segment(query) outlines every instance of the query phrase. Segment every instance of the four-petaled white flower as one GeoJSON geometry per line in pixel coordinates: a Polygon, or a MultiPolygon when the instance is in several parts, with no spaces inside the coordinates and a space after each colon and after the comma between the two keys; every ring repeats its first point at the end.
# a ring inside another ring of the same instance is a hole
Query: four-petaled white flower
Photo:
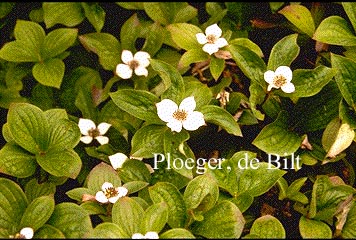
{"type": "Polygon", "coordinates": [[[182,127],[188,130],[192,131],[197,129],[201,126],[205,125],[204,117],[202,113],[198,111],[194,111],[196,104],[195,100],[193,96],[185,98],[180,104],[179,107],[176,103],[169,99],[164,99],[160,102],[156,104],[157,109],[157,113],[160,119],[167,123],[166,125],[173,131],[180,132],[182,129],[182,127]]]}
{"type": "Polygon", "coordinates": [[[149,231],[144,235],[140,233],[135,233],[132,235],[132,239],[159,239],[159,236],[157,232],[149,231]]]}
{"type": "Polygon", "coordinates": [[[102,191],[98,191],[95,196],[95,198],[98,202],[102,203],[106,203],[110,202],[111,203],[115,203],[118,199],[127,195],[128,191],[125,187],[119,187],[115,188],[112,183],[106,182],[102,185],[102,191]]]}
{"type": "Polygon", "coordinates": [[[148,72],[147,67],[148,67],[150,63],[149,58],[150,60],[150,56],[147,52],[139,51],[133,55],[131,51],[127,50],[123,50],[122,53],[121,58],[123,62],[123,63],[118,64],[116,68],[116,74],[120,77],[124,79],[128,79],[132,77],[133,71],[136,75],[141,76],[146,76],[147,78],[148,72]]]}
{"type": "Polygon", "coordinates": [[[111,126],[112,125],[104,122],[100,123],[97,127],[95,124],[92,120],[80,118],[78,124],[78,125],[83,136],[79,139],[86,144],[87,144],[91,143],[93,139],[96,139],[101,145],[106,144],[109,142],[109,138],[105,136],[103,136],[108,130],[111,126]]]}
{"type": "Polygon", "coordinates": [[[281,88],[282,90],[283,91],[287,93],[291,93],[295,91],[295,87],[293,83],[291,83],[292,77],[293,74],[291,69],[287,66],[279,66],[276,70],[276,71],[269,70],[264,73],[264,77],[265,81],[269,84],[267,90],[267,91],[271,91],[272,88],[281,88]]]}
{"type": "Polygon", "coordinates": [[[111,155],[108,157],[113,168],[116,170],[119,168],[121,168],[123,164],[128,158],[125,154],[121,153],[117,153],[113,155],[111,155]]]}
{"type": "Polygon", "coordinates": [[[210,25],[212,26],[207,27],[205,31],[205,35],[202,33],[197,33],[196,36],[197,40],[200,44],[204,44],[203,49],[203,51],[207,52],[210,55],[214,53],[218,52],[219,49],[228,45],[228,43],[225,38],[221,38],[222,32],[222,31],[217,24],[210,25]]]}

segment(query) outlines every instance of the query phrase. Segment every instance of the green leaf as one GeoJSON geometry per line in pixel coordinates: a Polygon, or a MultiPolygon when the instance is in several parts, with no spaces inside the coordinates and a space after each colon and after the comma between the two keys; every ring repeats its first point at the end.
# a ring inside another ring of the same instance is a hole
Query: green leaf
{"type": "MultiPolygon", "coordinates": [[[[195,157],[193,153],[192,155],[190,150],[184,149],[184,144],[189,138],[189,133],[186,131],[182,131],[178,133],[174,132],[173,133],[170,129],[166,129],[164,133],[163,139],[164,151],[164,159],[160,161],[166,161],[167,165],[165,163],[166,168],[171,169],[171,165],[176,172],[190,179],[193,179],[192,169],[195,164],[194,163],[189,166],[181,162],[177,165],[176,159],[189,159],[187,158],[194,159],[195,157]]],[[[156,168],[156,162],[158,158],[160,152],[154,152],[154,162],[155,160],[154,168],[156,168]]]]}
{"type": "Polygon", "coordinates": [[[348,213],[346,221],[342,229],[342,233],[341,234],[342,238],[346,239],[349,238],[355,238],[356,236],[356,230],[354,227],[356,223],[356,205],[354,200],[353,205],[348,213]]]}
{"type": "Polygon", "coordinates": [[[29,202],[31,202],[36,198],[41,196],[54,195],[56,191],[56,186],[54,183],[48,182],[38,183],[37,179],[34,178],[27,182],[24,189],[25,191],[25,193],[29,202]]]}
{"type": "Polygon", "coordinates": [[[264,73],[266,70],[266,65],[262,58],[259,56],[254,52],[248,48],[243,46],[235,45],[229,45],[228,47],[227,45],[227,50],[231,53],[232,57],[232,58],[236,63],[237,65],[245,75],[247,77],[253,82],[257,83],[262,87],[265,89],[267,86],[265,81],[264,80],[264,73]]]}
{"type": "Polygon", "coordinates": [[[303,216],[301,216],[299,223],[299,227],[300,233],[303,238],[321,238],[323,239],[332,238],[332,232],[330,228],[326,223],[319,221],[311,219],[309,219],[303,216]]]}
{"type": "Polygon", "coordinates": [[[11,235],[15,234],[15,229],[17,229],[20,222],[23,214],[28,204],[26,196],[19,185],[13,181],[9,179],[5,178],[0,178],[0,207],[1,205],[0,212],[1,217],[0,226],[0,234],[3,238],[7,238],[11,235]]]}
{"type": "Polygon", "coordinates": [[[118,5],[123,8],[131,10],[144,10],[143,3],[144,2],[114,2],[118,5]]]}
{"type": "Polygon", "coordinates": [[[343,151],[350,146],[354,139],[355,135],[355,131],[352,129],[350,127],[347,123],[341,123],[340,118],[336,118],[331,121],[330,122],[325,129],[322,136],[322,144],[324,149],[327,153],[326,157],[329,157],[334,158],[343,151]]]}
{"type": "Polygon", "coordinates": [[[187,22],[193,18],[197,15],[197,9],[187,3],[179,2],[148,2],[143,4],[146,14],[152,19],[156,22],[158,22],[163,25],[167,25],[171,23],[187,22]]]}
{"type": "Polygon", "coordinates": [[[300,48],[297,43],[298,34],[292,34],[284,37],[280,40],[273,46],[268,60],[267,69],[270,70],[274,71],[280,66],[290,66],[295,59],[296,59],[299,54],[300,50],[300,48]]]}
{"type": "Polygon", "coordinates": [[[159,98],[155,95],[147,91],[142,90],[126,89],[121,89],[109,94],[113,101],[119,108],[135,117],[148,122],[157,123],[163,122],[158,117],[156,108],[155,104],[159,102],[159,98]]]}
{"type": "Polygon", "coordinates": [[[324,19],[320,24],[313,35],[313,39],[320,42],[329,44],[333,45],[346,46],[356,46],[356,37],[351,28],[350,24],[343,18],[339,16],[331,16],[324,19]]]}
{"type": "Polygon", "coordinates": [[[209,59],[211,60],[210,61],[209,68],[210,66],[210,71],[212,75],[215,80],[219,80],[218,79],[222,73],[225,67],[225,60],[220,58],[213,57],[209,59]]]}
{"type": "Polygon", "coordinates": [[[97,32],[100,32],[103,27],[105,23],[105,18],[106,14],[103,8],[97,3],[88,3],[82,2],[81,5],[82,6],[84,10],[85,16],[88,20],[93,26],[97,32]]]}
{"type": "Polygon", "coordinates": [[[14,31],[14,35],[16,39],[22,41],[22,44],[23,42],[25,46],[32,48],[30,49],[37,49],[37,52],[41,47],[42,43],[45,37],[45,32],[41,26],[37,23],[30,21],[21,20],[17,20],[16,23],[14,31]]]}
{"type": "Polygon", "coordinates": [[[196,78],[193,78],[194,80],[187,82],[185,82],[185,93],[183,97],[185,98],[190,96],[194,96],[194,99],[196,103],[196,110],[198,110],[202,107],[208,104],[212,100],[213,96],[212,90],[207,85],[200,82],[201,81],[196,81],[196,78]]]}
{"type": "Polygon", "coordinates": [[[101,223],[94,228],[93,233],[91,237],[96,238],[130,238],[131,236],[126,233],[121,227],[114,223],[108,222],[105,222],[101,223]]]}
{"type": "Polygon", "coordinates": [[[159,233],[164,227],[168,220],[168,208],[166,203],[165,202],[161,202],[152,205],[146,209],[144,218],[142,219],[140,227],[140,232],[144,233],[149,231],[153,231],[159,233]]]}
{"type": "Polygon", "coordinates": [[[167,130],[166,126],[156,125],[148,125],[139,129],[135,134],[132,139],[131,143],[132,147],[131,152],[131,156],[135,157],[144,158],[152,158],[154,155],[154,153],[162,153],[164,148],[163,143],[163,138],[166,128],[167,130]]]}
{"type": "Polygon", "coordinates": [[[36,62],[40,61],[40,58],[39,49],[28,47],[24,41],[16,40],[18,41],[9,42],[5,43],[3,47],[1,48],[0,53],[0,58],[1,58],[7,61],[16,62],[36,62]]]}
{"type": "Polygon", "coordinates": [[[343,123],[345,123],[349,124],[350,128],[355,129],[356,129],[356,114],[355,110],[354,110],[349,106],[347,104],[343,99],[341,102],[340,100],[339,111],[339,118],[341,119],[343,123]]]}
{"type": "Polygon", "coordinates": [[[275,217],[271,215],[264,215],[264,216],[257,218],[253,223],[252,227],[251,227],[249,235],[253,235],[254,237],[261,238],[268,238],[272,239],[275,238],[282,239],[286,238],[286,233],[284,228],[281,222],[275,217]]]}
{"type": "Polygon", "coordinates": [[[186,50],[195,49],[202,49],[202,45],[197,41],[196,34],[203,32],[200,28],[195,25],[187,23],[174,23],[176,24],[171,24],[166,27],[168,31],[169,31],[174,42],[181,48],[186,50]]]}
{"type": "Polygon", "coordinates": [[[254,140],[253,140],[252,144],[269,154],[281,156],[288,156],[294,153],[299,148],[302,141],[301,137],[296,133],[288,130],[288,115],[286,111],[281,111],[277,119],[273,123],[266,125],[254,140]]]}
{"type": "Polygon", "coordinates": [[[356,4],[352,2],[341,2],[341,4],[348,17],[353,27],[354,31],[356,31],[356,4]]]}
{"type": "Polygon", "coordinates": [[[334,118],[338,116],[338,107],[342,97],[338,88],[334,81],[330,81],[319,93],[313,96],[299,99],[294,109],[290,114],[291,116],[290,118],[292,122],[290,125],[295,127],[296,131],[301,132],[310,132],[325,128],[328,123],[334,118]]]}
{"type": "Polygon", "coordinates": [[[11,11],[15,5],[15,3],[13,2],[1,2],[0,5],[0,19],[6,17],[11,11]]]}
{"type": "Polygon", "coordinates": [[[122,50],[123,48],[132,52],[136,52],[136,47],[135,43],[140,34],[142,30],[142,25],[137,15],[137,13],[134,13],[129,19],[124,22],[120,30],[120,37],[122,50]]]}
{"type": "Polygon", "coordinates": [[[253,203],[254,199],[255,198],[247,193],[243,193],[233,198],[226,199],[232,202],[239,208],[242,213],[246,211],[253,203]]]}
{"type": "Polygon", "coordinates": [[[47,238],[58,239],[64,239],[65,237],[65,236],[59,229],[47,224],[44,224],[41,228],[36,231],[33,238],[36,239],[43,239],[47,238]]]}
{"type": "Polygon", "coordinates": [[[129,161],[125,161],[121,169],[120,167],[117,171],[121,180],[126,183],[133,181],[135,181],[150,182],[151,176],[151,175],[148,169],[145,164],[141,161],[140,160],[130,159],[129,161]]]}
{"type": "Polygon", "coordinates": [[[231,114],[224,109],[220,107],[213,105],[206,105],[201,108],[199,111],[203,113],[205,121],[215,124],[221,127],[229,133],[234,135],[237,136],[242,136],[242,133],[240,128],[237,122],[232,116],[231,114]]]}
{"type": "MultiPolygon", "coordinates": [[[[128,194],[136,193],[137,192],[143,189],[149,185],[149,183],[144,181],[131,181],[126,183],[122,186],[124,187],[128,190],[128,194]]],[[[146,165],[145,166],[147,169],[146,165]]]]}
{"type": "Polygon", "coordinates": [[[22,148],[17,145],[10,143],[8,143],[0,149],[0,172],[19,178],[23,178],[31,176],[35,173],[37,165],[34,155],[30,154],[22,148]]]}
{"type": "Polygon", "coordinates": [[[114,187],[118,187],[121,186],[121,181],[119,177],[113,167],[103,162],[97,164],[90,172],[87,177],[87,183],[88,189],[96,193],[98,191],[102,190],[102,186],[104,182],[108,182],[112,183],[114,187]]]}
{"type": "Polygon", "coordinates": [[[58,121],[64,120],[68,120],[68,116],[66,110],[64,109],[54,108],[53,108],[46,110],[44,113],[48,121],[48,122],[51,126],[56,125],[58,121]]]}
{"type": "Polygon", "coordinates": [[[53,212],[55,207],[55,203],[54,198],[53,196],[42,196],[33,200],[28,206],[23,214],[20,224],[20,228],[29,227],[30,227],[35,231],[36,231],[46,223],[47,221],[51,216],[53,212]]]}
{"type": "Polygon", "coordinates": [[[55,57],[60,54],[62,53],[74,44],[75,40],[77,39],[78,29],[60,28],[59,28],[50,32],[45,38],[42,46],[41,47],[42,51],[41,54],[44,59],[47,59],[55,57]]]}
{"type": "Polygon", "coordinates": [[[168,225],[172,228],[177,228],[184,227],[186,219],[187,219],[186,210],[185,204],[182,196],[178,189],[172,184],[167,182],[157,182],[156,184],[148,188],[150,197],[154,203],[166,202],[168,209],[169,214],[168,221],[168,225]]]}
{"type": "Polygon", "coordinates": [[[44,2],[42,5],[44,13],[44,21],[47,29],[48,29],[57,24],[62,24],[68,27],[72,27],[77,25],[83,21],[85,17],[82,8],[81,3],[77,2],[44,2]]]}
{"type": "Polygon", "coordinates": [[[283,93],[279,95],[283,96],[288,96],[292,98],[295,97],[307,97],[312,96],[320,92],[322,88],[332,80],[336,73],[335,69],[326,67],[321,65],[313,69],[296,69],[293,73],[293,78],[292,82],[295,86],[295,92],[288,94],[283,93]]]}
{"type": "MultiPolygon", "coordinates": [[[[264,162],[260,162],[252,167],[243,170],[237,175],[239,176],[238,180],[239,193],[249,194],[254,197],[259,196],[267,192],[270,188],[274,186],[278,180],[287,172],[276,167],[273,167],[273,164],[264,162]]],[[[241,159],[238,160],[241,161],[241,159]]]]}
{"type": "Polygon", "coordinates": [[[302,5],[298,4],[293,4],[286,6],[278,12],[284,16],[294,25],[301,31],[306,34],[310,37],[312,37],[315,30],[315,26],[312,14],[311,13],[308,8],[302,5]]]}
{"type": "Polygon", "coordinates": [[[188,184],[184,192],[183,198],[185,202],[186,206],[188,210],[192,209],[196,209],[204,212],[209,210],[213,208],[218,199],[219,195],[219,189],[215,179],[209,175],[205,174],[196,177],[191,181],[188,184]]]}
{"type": "Polygon", "coordinates": [[[25,103],[15,103],[10,106],[9,111],[7,116],[8,124],[11,133],[16,143],[28,151],[35,154],[43,151],[47,150],[49,144],[48,133],[48,122],[41,109],[31,104],[25,103]]]}
{"type": "Polygon", "coordinates": [[[331,54],[331,62],[333,69],[337,69],[337,73],[335,77],[335,80],[342,95],[346,102],[355,110],[356,110],[356,88],[355,79],[353,73],[356,69],[356,62],[348,58],[335,54],[331,54]]]}
{"type": "Polygon", "coordinates": [[[192,224],[192,231],[194,234],[202,236],[206,238],[216,238],[214,239],[223,238],[240,238],[245,224],[245,220],[241,212],[236,205],[229,201],[225,200],[219,202],[216,206],[204,214],[204,220],[200,222],[197,221],[192,224]]]}
{"type": "Polygon", "coordinates": [[[141,50],[147,52],[152,56],[153,56],[161,49],[164,39],[164,28],[158,23],[156,22],[154,23],[148,27],[148,31],[146,36],[145,37],[146,39],[143,46],[141,50]]]}
{"type": "Polygon", "coordinates": [[[139,224],[144,216],[144,211],[140,204],[133,199],[128,197],[122,197],[113,205],[112,212],[112,222],[118,225],[123,230],[126,235],[131,236],[135,233],[139,232],[139,224]]]}
{"type": "Polygon", "coordinates": [[[155,59],[151,59],[150,62],[153,69],[158,72],[159,75],[162,79],[166,89],[166,91],[162,94],[161,99],[166,98],[171,100],[177,103],[181,101],[185,90],[184,82],[182,77],[178,70],[176,68],[169,64],[163,61],[155,59]]]}
{"type": "Polygon", "coordinates": [[[60,59],[56,58],[52,58],[42,62],[36,63],[33,68],[32,71],[34,78],[40,83],[46,86],[54,87],[59,89],[63,79],[65,70],[65,66],[64,62],[60,59]]]}
{"type": "Polygon", "coordinates": [[[36,154],[36,159],[38,163],[44,170],[53,175],[59,177],[65,176],[74,179],[78,176],[82,166],[81,160],[79,156],[74,150],[70,149],[58,151],[51,151],[37,155],[36,154]]]}
{"type": "Polygon", "coordinates": [[[53,124],[53,123],[49,126],[51,127],[49,135],[50,146],[48,150],[49,151],[60,151],[65,149],[69,149],[73,148],[79,143],[81,135],[78,125],[72,121],[65,119],[57,119],[57,122],[53,124]]]}
{"type": "Polygon", "coordinates": [[[241,38],[236,38],[232,40],[229,41],[229,44],[232,45],[236,45],[243,46],[248,48],[262,58],[264,57],[264,55],[261,48],[255,43],[249,39],[247,38],[239,37],[241,38]]]}
{"type": "Polygon", "coordinates": [[[183,69],[190,66],[190,64],[200,62],[206,61],[209,57],[209,56],[206,52],[202,51],[203,50],[199,48],[195,48],[193,49],[189,49],[185,52],[184,52],[179,61],[178,65],[179,69],[183,69]]]}
{"type": "Polygon", "coordinates": [[[89,34],[80,35],[78,38],[82,45],[89,51],[91,51],[98,55],[100,63],[105,70],[111,71],[115,69],[117,65],[120,61],[121,55],[120,48],[120,44],[118,40],[112,35],[108,33],[87,33],[89,34]]]}
{"type": "Polygon", "coordinates": [[[180,239],[195,239],[195,237],[189,230],[182,228],[172,228],[174,229],[170,229],[161,234],[160,233],[160,238],[165,239],[175,239],[173,238],[180,239]]]}
{"type": "Polygon", "coordinates": [[[74,203],[67,202],[63,202],[56,205],[53,213],[51,217],[47,223],[60,230],[64,234],[66,238],[85,238],[90,236],[93,230],[91,220],[89,215],[86,210],[74,203]]]}
{"type": "Polygon", "coordinates": [[[89,194],[94,196],[96,193],[96,191],[91,191],[90,189],[82,187],[78,188],[75,188],[70,190],[66,192],[66,195],[72,199],[77,201],[80,202],[83,200],[83,195],[85,194],[89,194]]]}

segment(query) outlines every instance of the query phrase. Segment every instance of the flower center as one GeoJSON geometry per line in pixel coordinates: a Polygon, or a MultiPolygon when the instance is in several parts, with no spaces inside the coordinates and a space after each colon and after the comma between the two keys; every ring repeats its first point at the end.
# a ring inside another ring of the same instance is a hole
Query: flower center
{"type": "Polygon", "coordinates": [[[206,35],[207,42],[211,44],[214,44],[217,39],[215,35],[208,35],[207,37],[206,35]]]}
{"type": "Polygon", "coordinates": [[[118,195],[118,191],[113,187],[110,187],[105,189],[105,193],[104,193],[107,198],[109,198],[114,197],[118,195]]]}
{"type": "Polygon", "coordinates": [[[285,85],[286,81],[286,78],[282,75],[278,75],[276,76],[275,76],[273,80],[273,84],[278,87],[280,87],[284,85],[285,85]]]}
{"type": "Polygon", "coordinates": [[[173,114],[173,116],[176,120],[181,121],[185,121],[187,117],[188,114],[187,113],[185,110],[178,110],[180,109],[176,110],[173,114]]]}
{"type": "Polygon", "coordinates": [[[97,128],[93,128],[88,131],[88,135],[94,138],[100,136],[100,133],[98,129],[97,128]]]}
{"type": "Polygon", "coordinates": [[[139,66],[139,62],[137,60],[133,60],[129,62],[128,65],[130,68],[134,70],[135,69],[139,66]]]}

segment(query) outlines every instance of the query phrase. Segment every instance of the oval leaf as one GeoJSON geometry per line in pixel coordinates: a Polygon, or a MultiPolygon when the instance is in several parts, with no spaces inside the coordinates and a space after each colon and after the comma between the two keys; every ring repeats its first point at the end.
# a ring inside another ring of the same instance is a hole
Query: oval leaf
{"type": "Polygon", "coordinates": [[[36,63],[33,68],[32,71],[34,78],[40,83],[46,86],[54,87],[59,89],[63,79],[65,70],[65,66],[64,62],[60,59],[56,58],[52,58],[47,60],[43,62],[36,63]]]}
{"type": "Polygon", "coordinates": [[[57,24],[62,24],[68,27],[72,27],[80,23],[84,20],[85,17],[81,6],[81,3],[77,2],[44,2],[42,6],[43,8],[44,20],[47,29],[57,24]]]}
{"type": "Polygon", "coordinates": [[[320,221],[309,219],[303,216],[301,216],[299,223],[299,227],[300,233],[303,238],[321,238],[323,239],[332,238],[332,232],[329,226],[325,223],[320,221]]]}
{"type": "Polygon", "coordinates": [[[254,222],[250,230],[250,234],[258,238],[275,238],[282,239],[286,238],[286,235],[285,230],[282,224],[278,219],[271,215],[264,215],[264,216],[257,218],[254,222]]]}
{"type": "Polygon", "coordinates": [[[46,59],[55,57],[63,52],[73,45],[76,39],[77,39],[78,29],[60,28],[59,28],[50,32],[45,38],[42,47],[41,46],[43,58],[46,59]]]}

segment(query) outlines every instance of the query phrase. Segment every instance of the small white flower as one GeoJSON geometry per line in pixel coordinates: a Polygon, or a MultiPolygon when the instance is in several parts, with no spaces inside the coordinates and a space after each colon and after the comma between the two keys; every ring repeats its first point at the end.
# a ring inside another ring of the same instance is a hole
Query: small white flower
{"type": "Polygon", "coordinates": [[[264,77],[265,81],[269,84],[267,90],[267,91],[271,91],[272,88],[281,88],[282,90],[283,91],[287,93],[291,93],[295,91],[295,87],[293,83],[291,83],[292,77],[293,74],[291,69],[287,66],[279,66],[276,70],[276,71],[269,70],[264,73],[264,77]]]}
{"type": "Polygon", "coordinates": [[[125,154],[121,153],[117,153],[108,157],[113,168],[116,170],[119,168],[121,168],[123,164],[128,158],[125,154]]]}
{"type": "Polygon", "coordinates": [[[148,232],[144,235],[140,233],[135,233],[132,235],[132,239],[159,239],[159,237],[158,233],[151,231],[148,232]]]}
{"type": "Polygon", "coordinates": [[[118,199],[127,195],[128,191],[125,187],[119,187],[115,188],[112,183],[106,182],[102,185],[102,191],[98,191],[95,196],[95,198],[98,202],[105,203],[109,203],[107,202],[114,203],[118,200],[118,199]]]}
{"type": "Polygon", "coordinates": [[[176,103],[169,99],[164,99],[160,102],[156,104],[157,109],[157,113],[160,119],[167,123],[167,126],[173,131],[180,132],[182,129],[182,127],[188,130],[192,131],[197,129],[201,126],[205,125],[204,117],[202,113],[194,110],[196,106],[195,100],[193,96],[185,98],[180,104],[179,107],[176,103]]]}
{"type": "Polygon", "coordinates": [[[196,36],[197,40],[200,44],[204,44],[203,49],[203,51],[207,52],[210,55],[214,53],[218,52],[219,49],[228,45],[228,43],[225,38],[221,38],[222,32],[223,31],[219,28],[217,24],[210,25],[212,26],[207,27],[205,31],[205,35],[202,33],[197,33],[196,36]]]}
{"type": "Polygon", "coordinates": [[[30,227],[24,227],[26,228],[22,228],[19,234],[20,234],[19,238],[30,239],[32,239],[34,234],[34,230],[30,227]]]}
{"type": "Polygon", "coordinates": [[[148,67],[150,63],[149,58],[150,60],[150,56],[147,52],[139,51],[133,55],[131,51],[127,50],[123,50],[122,53],[121,58],[123,62],[123,63],[118,64],[116,68],[116,74],[120,77],[124,79],[128,79],[132,77],[133,71],[134,71],[136,75],[141,76],[146,76],[147,78],[148,72],[147,67],[148,67]]]}
{"type": "Polygon", "coordinates": [[[100,123],[97,127],[95,124],[92,120],[80,118],[78,124],[78,125],[83,136],[79,139],[86,144],[87,144],[91,143],[93,139],[96,139],[101,145],[106,144],[109,142],[109,138],[105,136],[103,136],[108,130],[111,126],[112,125],[104,122],[100,123]]]}

